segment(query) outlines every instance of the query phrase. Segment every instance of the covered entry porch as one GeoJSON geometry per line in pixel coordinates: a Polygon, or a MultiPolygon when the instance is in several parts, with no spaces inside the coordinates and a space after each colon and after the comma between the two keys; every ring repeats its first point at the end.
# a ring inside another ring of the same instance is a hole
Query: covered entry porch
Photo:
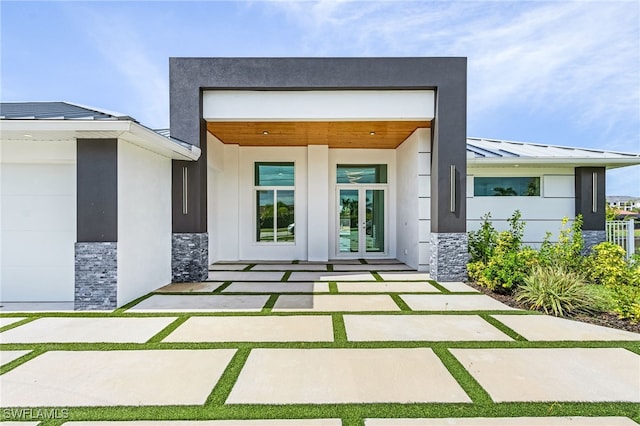
{"type": "Polygon", "coordinates": [[[171,59],[171,136],[200,146],[205,154],[197,163],[174,162],[173,187],[173,281],[203,281],[208,264],[219,261],[267,260],[324,262],[336,259],[398,259],[416,270],[428,271],[437,279],[458,280],[465,276],[466,253],[465,190],[466,60],[410,58],[255,59],[179,58],[171,59]]]}

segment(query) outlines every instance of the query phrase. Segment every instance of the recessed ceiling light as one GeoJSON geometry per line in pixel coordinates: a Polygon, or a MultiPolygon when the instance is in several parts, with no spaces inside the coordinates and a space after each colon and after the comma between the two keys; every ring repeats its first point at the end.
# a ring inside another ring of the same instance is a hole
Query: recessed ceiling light
{"type": "Polygon", "coordinates": [[[33,137],[31,134],[25,134],[22,136],[30,138],[33,137]]]}
{"type": "Polygon", "coordinates": [[[372,136],[373,136],[377,133],[375,131],[371,131],[370,134],[372,136]]]}
{"type": "Polygon", "coordinates": [[[270,133],[266,130],[265,130],[261,133],[264,135],[268,135],[270,133]]]}

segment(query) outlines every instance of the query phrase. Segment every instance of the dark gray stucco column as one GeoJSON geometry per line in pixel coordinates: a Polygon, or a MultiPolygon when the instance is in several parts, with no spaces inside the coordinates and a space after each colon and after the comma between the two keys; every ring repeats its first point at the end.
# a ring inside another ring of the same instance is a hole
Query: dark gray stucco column
{"type": "MultiPolygon", "coordinates": [[[[433,122],[431,201],[431,230],[432,252],[430,271],[435,280],[466,280],[467,242],[466,225],[466,58],[415,58],[170,58],[170,123],[172,137],[206,149],[205,126],[202,114],[202,92],[208,90],[399,90],[403,89],[434,90],[436,94],[436,115],[433,122]]],[[[193,172],[201,181],[198,213],[202,217],[183,222],[177,213],[182,209],[183,198],[177,186],[183,179],[177,173],[190,174],[174,165],[174,235],[181,233],[194,234],[194,239],[190,243],[197,260],[185,250],[181,261],[174,256],[173,264],[190,264],[189,268],[200,270],[206,247],[198,248],[205,238],[196,235],[206,234],[206,165],[186,167],[202,167],[202,172],[193,172]]]]}
{"type": "Polygon", "coordinates": [[[74,309],[81,310],[115,309],[117,305],[117,245],[118,235],[117,214],[118,210],[117,139],[77,139],[77,241],[75,245],[75,286],[74,309]]]}
{"type": "Polygon", "coordinates": [[[583,219],[583,225],[584,253],[590,252],[592,247],[597,244],[606,240],[606,224],[605,167],[577,167],[575,170],[575,216],[582,215],[583,219]]]}

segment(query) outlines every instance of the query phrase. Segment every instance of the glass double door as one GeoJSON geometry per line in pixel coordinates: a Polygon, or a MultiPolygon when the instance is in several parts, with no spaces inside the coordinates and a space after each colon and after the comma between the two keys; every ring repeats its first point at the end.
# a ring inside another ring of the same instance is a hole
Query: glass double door
{"type": "Polygon", "coordinates": [[[369,255],[383,255],[386,251],[385,237],[386,229],[385,223],[386,197],[386,188],[380,187],[366,188],[359,186],[346,186],[338,187],[338,255],[358,257],[365,257],[369,255]]]}

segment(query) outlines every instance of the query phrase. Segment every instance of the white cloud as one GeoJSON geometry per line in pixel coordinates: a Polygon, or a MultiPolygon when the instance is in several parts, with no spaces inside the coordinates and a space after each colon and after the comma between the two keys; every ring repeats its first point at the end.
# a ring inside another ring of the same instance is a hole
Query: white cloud
{"type": "MultiPolygon", "coordinates": [[[[134,117],[142,123],[151,127],[164,127],[168,125],[169,83],[165,56],[161,67],[156,63],[150,53],[154,51],[143,42],[143,38],[135,24],[125,16],[116,16],[98,13],[95,9],[71,4],[69,11],[72,16],[76,18],[78,25],[84,26],[84,32],[91,41],[92,46],[96,49],[108,64],[119,73],[113,79],[122,78],[130,89],[127,98],[121,100],[126,107],[123,112],[136,111],[134,117]]],[[[146,38],[153,36],[149,34],[144,34],[146,38]]]]}
{"type": "Polygon", "coordinates": [[[579,2],[387,2],[371,1],[367,2],[324,1],[320,2],[275,2],[301,28],[303,44],[311,46],[309,53],[315,55],[468,56],[468,71],[469,115],[477,118],[515,107],[526,109],[533,113],[561,113],[583,128],[595,127],[608,134],[610,146],[629,150],[629,138],[637,140],[640,123],[640,4],[635,1],[579,2]]]}

